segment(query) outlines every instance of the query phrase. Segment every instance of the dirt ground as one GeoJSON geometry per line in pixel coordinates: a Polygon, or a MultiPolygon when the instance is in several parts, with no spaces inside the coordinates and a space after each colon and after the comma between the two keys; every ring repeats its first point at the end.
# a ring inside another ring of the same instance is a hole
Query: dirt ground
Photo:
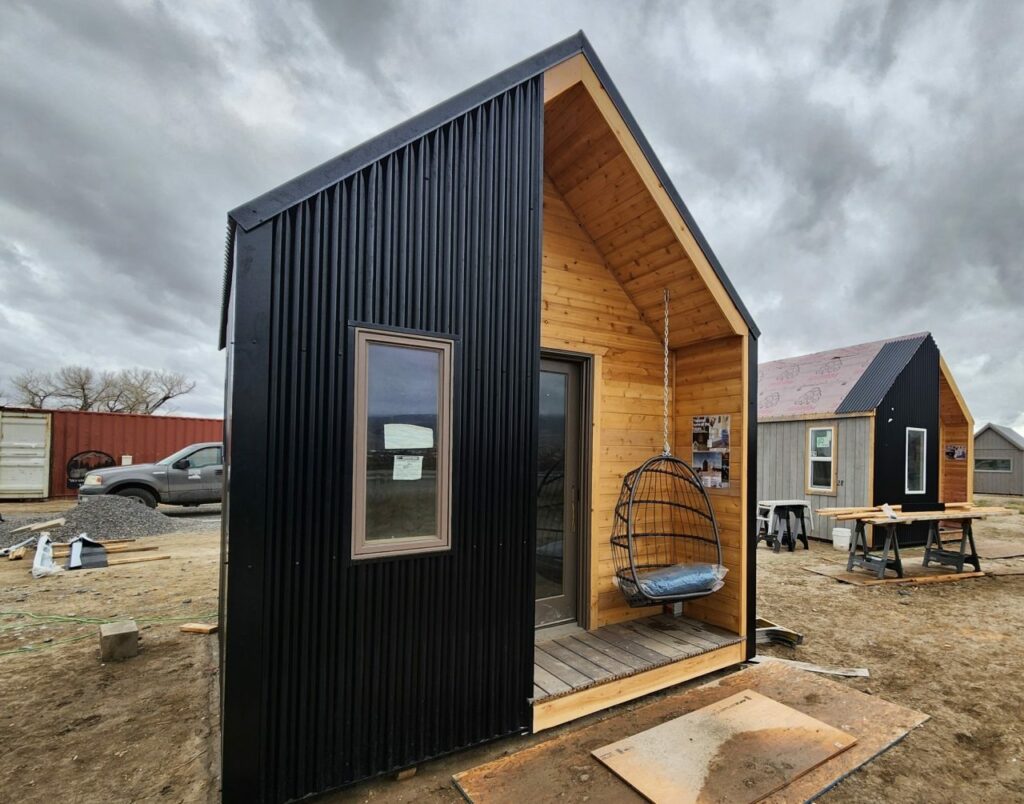
{"type": "MultiPolygon", "coordinates": [[[[71,573],[32,581],[27,562],[0,561],[0,747],[0,802],[131,801],[208,802],[217,801],[216,638],[182,634],[176,629],[183,620],[213,621],[216,610],[218,539],[215,519],[207,532],[153,537],[170,560],[71,573]],[[100,664],[96,619],[108,620],[134,617],[144,629],[141,655],[122,664],[100,664]],[[78,620],[57,621],[52,614],[78,620]]],[[[822,798],[827,802],[1024,801],[1024,680],[1019,672],[1024,650],[1024,575],[1004,575],[936,585],[855,587],[805,571],[806,567],[841,558],[829,545],[812,542],[811,552],[773,554],[762,546],[758,552],[758,614],[806,635],[800,648],[766,647],[765,653],[817,663],[870,668],[870,679],[841,679],[854,688],[930,714],[931,720],[822,798]]],[[[532,737],[512,738],[425,764],[408,781],[375,780],[322,799],[331,802],[461,802],[450,775],[600,719],[617,718],[622,735],[630,732],[652,700],[668,701],[700,681],[532,737]]],[[[1015,502],[1020,514],[977,524],[978,538],[1024,542],[1024,503],[1015,502]]],[[[574,773],[558,788],[538,791],[537,801],[584,801],[587,791],[574,773]]],[[[983,562],[983,569],[1016,567],[1024,573],[1024,558],[983,562]]],[[[909,550],[904,559],[912,562],[921,551],[909,550]]]]}
{"type": "Polygon", "coordinates": [[[157,544],[167,560],[72,572],[34,581],[28,572],[32,562],[0,560],[0,754],[0,802],[115,802],[138,801],[197,802],[216,801],[216,638],[179,633],[178,624],[188,621],[216,621],[219,531],[156,537],[139,541],[157,544]],[[140,655],[123,663],[103,665],[99,659],[98,624],[89,620],[131,619],[138,621],[142,635],[140,655]]]}

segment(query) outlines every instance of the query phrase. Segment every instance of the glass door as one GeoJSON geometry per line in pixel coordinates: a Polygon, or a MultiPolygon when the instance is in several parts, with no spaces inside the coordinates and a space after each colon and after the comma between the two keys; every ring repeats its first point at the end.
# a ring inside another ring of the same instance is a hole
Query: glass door
{"type": "Polygon", "coordinates": [[[537,627],[573,622],[577,616],[578,549],[580,514],[580,367],[576,363],[546,359],[541,361],[539,439],[537,489],[536,587],[535,623],[537,627]]]}

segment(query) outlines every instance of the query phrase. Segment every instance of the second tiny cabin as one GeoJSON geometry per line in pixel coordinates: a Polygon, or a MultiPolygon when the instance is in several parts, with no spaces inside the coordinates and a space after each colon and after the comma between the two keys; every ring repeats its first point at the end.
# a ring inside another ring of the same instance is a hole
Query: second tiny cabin
{"type": "MultiPolygon", "coordinates": [[[[758,500],[806,498],[813,508],[962,502],[972,500],[973,420],[954,379],[930,333],[920,333],[762,363],[758,370],[758,500]]],[[[813,537],[829,539],[834,519],[815,516],[813,537]]],[[[914,533],[906,543],[912,543],[920,534],[914,533]]]]}

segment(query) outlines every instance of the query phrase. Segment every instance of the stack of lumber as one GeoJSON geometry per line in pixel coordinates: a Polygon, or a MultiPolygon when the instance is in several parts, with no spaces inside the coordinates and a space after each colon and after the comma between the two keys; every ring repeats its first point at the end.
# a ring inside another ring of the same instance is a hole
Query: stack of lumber
{"type": "MultiPolygon", "coordinates": [[[[139,545],[134,539],[118,539],[120,540],[102,541],[96,542],[103,546],[108,556],[107,566],[127,564],[167,559],[171,557],[165,554],[159,555],[141,556],[129,555],[122,557],[109,557],[113,554],[149,552],[159,550],[158,546],[154,544],[139,545]]],[[[52,554],[55,561],[62,561],[68,558],[71,549],[69,543],[54,543],[52,547],[52,554]]],[[[12,551],[9,556],[9,560],[20,560],[25,558],[27,551],[35,549],[34,545],[27,545],[12,551]]]]}
{"type": "Polygon", "coordinates": [[[971,503],[946,503],[943,511],[928,512],[924,511],[902,513],[902,506],[898,504],[889,507],[894,513],[894,517],[888,517],[881,506],[834,508],[826,508],[816,509],[815,513],[828,517],[833,517],[840,522],[859,520],[865,520],[873,523],[898,521],[922,521],[932,519],[938,520],[962,517],[967,514],[980,518],[997,515],[1006,515],[1014,513],[1011,509],[995,506],[976,506],[971,503]]]}

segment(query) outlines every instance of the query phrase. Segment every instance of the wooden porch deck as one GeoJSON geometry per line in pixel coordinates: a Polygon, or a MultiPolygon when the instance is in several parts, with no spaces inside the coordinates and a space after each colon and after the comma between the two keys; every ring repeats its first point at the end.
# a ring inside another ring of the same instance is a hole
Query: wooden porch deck
{"type": "Polygon", "coordinates": [[[535,648],[533,704],[675,663],[745,641],[740,636],[689,618],[658,615],[537,642],[535,648]]]}

